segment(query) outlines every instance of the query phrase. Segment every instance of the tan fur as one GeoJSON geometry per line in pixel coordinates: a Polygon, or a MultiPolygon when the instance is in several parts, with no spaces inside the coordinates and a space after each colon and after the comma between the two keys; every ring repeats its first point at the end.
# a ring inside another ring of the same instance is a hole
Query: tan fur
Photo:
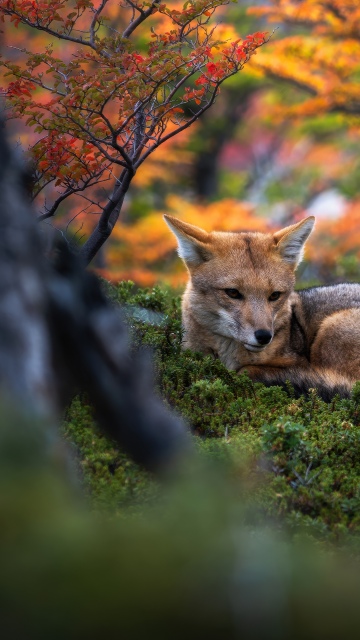
{"type": "Polygon", "coordinates": [[[322,287],[294,292],[296,266],[301,259],[304,245],[312,229],[315,220],[311,217],[275,233],[242,232],[238,233],[208,232],[166,215],[165,220],[178,239],[179,253],[189,270],[189,279],[183,298],[182,308],[184,331],[183,347],[217,356],[227,368],[240,372],[246,369],[252,378],[268,384],[283,384],[289,379],[301,392],[312,386],[317,387],[326,399],[335,392],[348,393],[355,381],[360,378],[360,285],[339,285],[332,287],[322,287]],[[254,334],[260,330],[271,339],[269,344],[260,344],[254,334]],[[237,290],[242,299],[229,297],[229,290],[237,290]],[[274,292],[282,292],[278,300],[268,300],[274,292]]]}

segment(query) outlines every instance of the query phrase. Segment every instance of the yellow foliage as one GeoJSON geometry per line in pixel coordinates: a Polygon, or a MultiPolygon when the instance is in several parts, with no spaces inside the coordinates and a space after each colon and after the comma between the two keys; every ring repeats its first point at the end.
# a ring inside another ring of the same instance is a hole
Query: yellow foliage
{"type": "Polygon", "coordinates": [[[299,97],[298,103],[290,108],[283,106],[283,116],[307,116],[336,111],[359,116],[360,88],[358,80],[360,53],[359,25],[360,17],[360,4],[351,0],[333,0],[326,2],[319,0],[273,0],[269,5],[251,8],[249,12],[266,17],[271,22],[293,25],[304,32],[278,40],[276,32],[271,42],[264,48],[258,51],[258,55],[251,60],[250,67],[256,72],[271,77],[282,79],[305,91],[303,99],[299,97]]]}

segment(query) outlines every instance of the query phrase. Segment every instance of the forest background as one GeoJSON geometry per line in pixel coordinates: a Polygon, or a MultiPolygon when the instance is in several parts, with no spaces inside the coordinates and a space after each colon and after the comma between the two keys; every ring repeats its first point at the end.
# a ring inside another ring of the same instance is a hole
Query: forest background
{"type": "MultiPolygon", "coordinates": [[[[359,10],[356,2],[276,0],[271,3],[238,1],[218,8],[215,21],[219,24],[217,37],[227,43],[254,33],[266,34],[267,42],[254,53],[241,71],[224,82],[212,107],[190,127],[160,146],[138,169],[127,194],[119,219],[110,238],[94,259],[93,265],[101,275],[114,282],[129,279],[142,286],[162,282],[181,287],[186,280],[185,270],[174,253],[174,241],[163,222],[161,213],[169,213],[208,230],[264,230],[281,227],[312,213],[317,219],[317,229],[309,244],[306,263],[301,267],[302,280],[307,284],[359,278],[360,232],[360,207],[359,190],[360,162],[358,153],[360,100],[359,76],[359,10]]],[[[52,45],[58,58],[66,60],[73,54],[66,41],[55,42],[51,34],[26,27],[14,15],[6,22],[4,58],[8,73],[4,78],[4,89],[11,92],[12,103],[18,116],[27,98],[26,80],[15,86],[17,70],[24,62],[24,36],[26,32],[26,48],[39,53],[52,45]]],[[[81,246],[99,218],[97,203],[106,193],[107,186],[94,180],[85,192],[65,201],[59,206],[55,217],[45,219],[42,224],[51,237],[61,234],[76,246],[81,246]]],[[[33,118],[10,119],[10,131],[26,155],[28,147],[46,174],[48,167],[38,150],[45,133],[33,118]]],[[[35,207],[42,207],[51,189],[55,194],[59,186],[52,176],[45,188],[36,188],[43,177],[38,175],[35,187],[35,207]]],[[[145,55],[150,29],[145,20],[136,30],[134,41],[139,56],[145,55]]],[[[120,30],[124,19],[119,3],[107,3],[111,24],[120,30]]],[[[156,31],[166,34],[168,16],[159,12],[156,31]]],[[[37,103],[46,101],[46,91],[36,86],[37,103]]],[[[84,157],[88,164],[94,161],[93,149],[86,148],[84,157]]],[[[86,12],[92,3],[76,2],[77,10],[86,12]]],[[[171,10],[182,9],[182,3],[171,2],[171,10]]],[[[190,92],[202,85],[192,81],[190,92]]],[[[25,13],[33,3],[25,3],[23,8],[25,13]]]]}

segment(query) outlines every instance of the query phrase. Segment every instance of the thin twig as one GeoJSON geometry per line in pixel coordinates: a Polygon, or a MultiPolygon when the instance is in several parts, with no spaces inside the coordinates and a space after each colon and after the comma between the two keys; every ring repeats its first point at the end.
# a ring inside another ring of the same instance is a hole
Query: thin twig
{"type": "Polygon", "coordinates": [[[131,34],[135,31],[137,27],[149,17],[157,6],[161,0],[155,0],[151,5],[146,11],[140,10],[137,6],[136,9],[140,11],[139,15],[135,20],[131,21],[127,28],[124,31],[122,35],[123,38],[129,38],[131,34]]]}

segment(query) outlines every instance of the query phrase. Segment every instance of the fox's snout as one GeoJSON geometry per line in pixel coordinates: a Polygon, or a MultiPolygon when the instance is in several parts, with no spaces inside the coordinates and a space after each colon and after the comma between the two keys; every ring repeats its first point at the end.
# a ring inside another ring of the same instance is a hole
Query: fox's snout
{"type": "Polygon", "coordinates": [[[264,346],[270,343],[272,339],[273,335],[272,334],[269,330],[263,329],[259,329],[254,332],[255,337],[259,345],[264,346]]]}
{"type": "Polygon", "coordinates": [[[251,335],[255,337],[248,339],[242,343],[248,351],[258,352],[262,350],[271,342],[273,337],[273,333],[267,329],[260,329],[256,331],[251,335]]]}

